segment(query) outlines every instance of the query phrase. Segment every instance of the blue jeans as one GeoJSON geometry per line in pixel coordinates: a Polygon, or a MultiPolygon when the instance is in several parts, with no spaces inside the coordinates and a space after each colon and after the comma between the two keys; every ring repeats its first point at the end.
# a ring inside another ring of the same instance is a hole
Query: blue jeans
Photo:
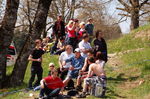
{"type": "Polygon", "coordinates": [[[54,89],[50,89],[45,85],[44,84],[44,88],[41,88],[40,93],[39,97],[40,95],[40,97],[44,97],[44,93],[47,97],[53,97],[58,96],[61,89],[59,88],[54,89]]]}

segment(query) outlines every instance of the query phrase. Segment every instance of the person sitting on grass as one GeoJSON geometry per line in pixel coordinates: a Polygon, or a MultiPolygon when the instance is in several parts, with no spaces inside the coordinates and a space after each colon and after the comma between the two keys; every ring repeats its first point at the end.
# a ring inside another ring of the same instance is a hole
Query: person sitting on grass
{"type": "Polygon", "coordinates": [[[57,75],[58,75],[58,72],[55,68],[52,72],[51,70],[51,76],[46,77],[42,79],[40,83],[41,83],[41,87],[39,96],[40,98],[40,99],[44,98],[44,93],[46,95],[48,99],[51,97],[57,97],[62,89],[63,89],[64,85],[62,81],[57,75]]]}
{"type": "Polygon", "coordinates": [[[66,79],[63,81],[65,85],[67,85],[69,81],[73,78],[77,78],[79,71],[83,66],[84,62],[84,58],[82,57],[80,53],[80,49],[78,48],[76,48],[75,51],[75,56],[70,59],[66,60],[64,64],[68,63],[66,62],[71,62],[71,67],[70,65],[69,69],[66,79]]]}
{"type": "Polygon", "coordinates": [[[89,65],[90,63],[88,74],[86,78],[84,80],[83,91],[81,95],[77,96],[79,98],[86,98],[87,88],[92,85],[96,82],[101,82],[101,87],[102,85],[103,89],[101,97],[103,97],[105,95],[106,89],[106,76],[103,68],[101,67],[103,66],[99,66],[99,64],[94,63],[95,61],[93,57],[90,57],[88,60],[89,65]],[[93,74],[95,75],[97,76],[93,76],[93,74]]]}
{"type": "Polygon", "coordinates": [[[87,75],[89,68],[90,63],[89,65],[88,62],[88,58],[90,57],[94,57],[94,52],[92,51],[90,51],[86,54],[88,55],[85,59],[84,64],[82,68],[79,72],[79,77],[78,75],[76,89],[79,91],[83,90],[82,89],[82,85],[81,87],[82,81],[87,75]]]}
{"type": "Polygon", "coordinates": [[[64,66],[63,63],[63,62],[67,61],[66,60],[71,58],[74,57],[73,49],[71,45],[67,45],[64,52],[63,51],[59,57],[59,64],[58,73],[60,74],[60,78],[63,80],[64,80],[66,75],[67,75],[69,67],[71,66],[71,62],[67,62],[64,66]]]}
{"type": "Polygon", "coordinates": [[[48,76],[51,76],[51,72],[55,69],[55,67],[54,63],[49,63],[49,69],[48,76]]]}

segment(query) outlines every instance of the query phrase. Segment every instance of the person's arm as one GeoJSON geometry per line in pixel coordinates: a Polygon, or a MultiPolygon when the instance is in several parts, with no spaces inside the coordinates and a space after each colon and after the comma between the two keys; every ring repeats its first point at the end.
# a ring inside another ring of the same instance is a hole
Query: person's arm
{"type": "Polygon", "coordinates": [[[88,63],[87,62],[87,58],[85,58],[84,64],[82,68],[82,71],[85,71],[87,67],[88,63]]]}
{"type": "Polygon", "coordinates": [[[93,74],[92,67],[94,66],[90,65],[87,77],[91,77],[93,74]]]}
{"type": "Polygon", "coordinates": [[[40,83],[41,88],[45,88],[44,87],[45,80],[43,78],[40,82],[40,83]]]}
{"type": "Polygon", "coordinates": [[[39,59],[33,59],[32,55],[30,55],[28,59],[30,61],[34,61],[41,62],[41,61],[40,57],[39,59]]]}

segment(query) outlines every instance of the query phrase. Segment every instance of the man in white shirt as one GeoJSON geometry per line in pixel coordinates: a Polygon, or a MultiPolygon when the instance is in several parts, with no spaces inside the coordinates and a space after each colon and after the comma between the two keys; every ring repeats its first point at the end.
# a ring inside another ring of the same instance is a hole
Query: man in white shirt
{"type": "Polygon", "coordinates": [[[61,54],[59,58],[59,65],[60,67],[58,69],[60,76],[60,77],[63,81],[66,74],[67,75],[69,67],[70,67],[71,63],[72,62],[69,62],[64,65],[64,63],[66,60],[71,58],[74,57],[73,49],[71,45],[67,45],[65,51],[61,53],[61,54]]]}
{"type": "Polygon", "coordinates": [[[87,53],[91,50],[92,50],[92,48],[89,42],[88,43],[89,39],[89,35],[87,34],[83,34],[83,37],[81,38],[83,38],[81,42],[79,43],[79,47],[81,51],[81,56],[85,58],[87,57],[87,53]]]}

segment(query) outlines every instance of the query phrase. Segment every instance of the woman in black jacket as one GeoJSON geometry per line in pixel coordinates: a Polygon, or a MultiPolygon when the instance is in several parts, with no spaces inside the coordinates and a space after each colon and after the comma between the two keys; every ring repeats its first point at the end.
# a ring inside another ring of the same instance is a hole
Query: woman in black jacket
{"type": "Polygon", "coordinates": [[[107,45],[105,39],[103,38],[103,34],[101,30],[97,30],[96,32],[96,36],[95,34],[96,39],[93,41],[94,45],[95,52],[96,54],[99,50],[103,55],[103,59],[106,63],[108,59],[107,58],[107,45]]]}

